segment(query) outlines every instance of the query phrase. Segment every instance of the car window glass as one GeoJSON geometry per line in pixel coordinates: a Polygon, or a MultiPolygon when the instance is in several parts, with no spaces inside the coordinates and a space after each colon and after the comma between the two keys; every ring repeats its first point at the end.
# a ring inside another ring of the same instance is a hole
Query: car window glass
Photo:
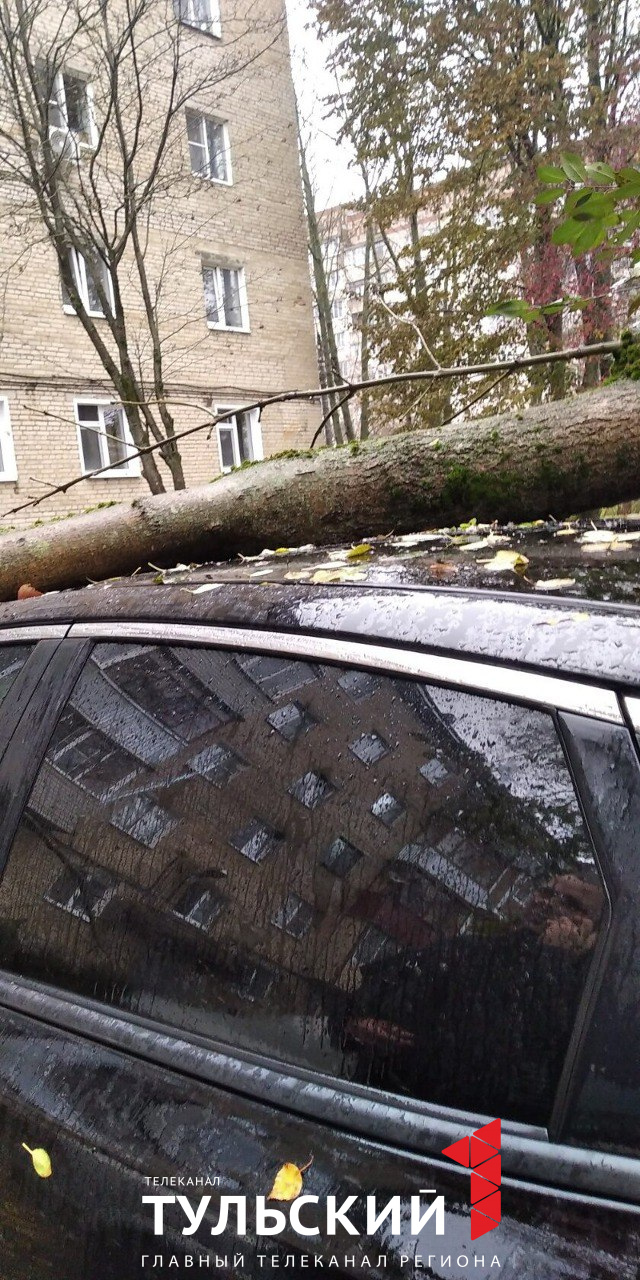
{"type": "Polygon", "coordinates": [[[397,1094],[534,1123],[547,1123],[578,1006],[587,979],[603,907],[602,889],[551,716],[469,694],[308,661],[172,646],[97,644],[52,737],[0,885],[0,961],[6,968],[188,1031],[397,1094]]]}
{"type": "Polygon", "coordinates": [[[17,676],[24,666],[33,649],[33,645],[24,644],[16,645],[0,644],[0,704],[5,698],[17,676]]]}

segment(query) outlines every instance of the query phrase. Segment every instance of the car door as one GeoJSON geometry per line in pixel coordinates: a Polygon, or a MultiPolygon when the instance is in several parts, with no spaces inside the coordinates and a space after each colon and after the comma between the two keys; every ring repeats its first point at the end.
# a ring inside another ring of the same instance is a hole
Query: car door
{"type": "Polygon", "coordinates": [[[0,1184],[4,1258],[12,1276],[129,1277],[148,1270],[207,1268],[249,1276],[277,1268],[436,1275],[633,1276],[637,1251],[638,1147],[622,1150],[612,1112],[620,1063],[594,1094],[603,1006],[630,945],[618,946],[620,830],[637,798],[637,763],[614,693],[532,674],[516,683],[508,669],[347,642],[186,626],[82,624],[61,647],[54,705],[43,677],[22,713],[39,727],[26,748],[11,740],[0,767],[0,779],[20,777],[6,815],[0,888],[0,1128],[4,1154],[0,1184]],[[301,1168],[307,1206],[291,1224],[281,1201],[256,1228],[256,1199],[268,1196],[278,1168],[301,1168]],[[476,1131],[477,1173],[441,1152],[476,1131]],[[603,779],[610,777],[614,740],[621,812],[608,811],[603,779]],[[48,1152],[53,1174],[40,1179],[25,1147],[48,1152]],[[502,1180],[487,1136],[501,1119],[502,1180]],[[441,1195],[446,1206],[444,1236],[426,1210],[441,1195]]]}

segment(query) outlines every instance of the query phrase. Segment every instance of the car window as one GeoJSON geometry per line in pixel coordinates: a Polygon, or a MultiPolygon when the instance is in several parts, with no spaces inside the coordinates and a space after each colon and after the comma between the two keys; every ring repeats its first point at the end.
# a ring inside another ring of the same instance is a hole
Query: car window
{"type": "Polygon", "coordinates": [[[0,703],[4,700],[18,674],[22,669],[33,650],[34,646],[29,644],[11,645],[0,644],[0,703]]]}
{"type": "Polygon", "coordinates": [[[52,737],[0,885],[0,961],[6,968],[170,1025],[385,1091],[532,1123],[546,1124],[594,951],[604,896],[551,716],[470,694],[312,662],[193,648],[104,643],[96,647],[52,737]]]}

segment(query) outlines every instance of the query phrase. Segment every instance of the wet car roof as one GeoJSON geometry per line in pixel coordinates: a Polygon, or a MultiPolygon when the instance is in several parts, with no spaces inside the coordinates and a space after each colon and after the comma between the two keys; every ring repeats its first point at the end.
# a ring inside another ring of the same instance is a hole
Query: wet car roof
{"type": "Polygon", "coordinates": [[[566,526],[550,525],[498,530],[480,526],[379,539],[355,547],[283,549],[223,564],[177,566],[0,606],[0,626],[60,622],[145,620],[275,629],[373,640],[495,660],[532,670],[541,668],[620,686],[640,687],[640,522],[615,522],[566,526]]]}

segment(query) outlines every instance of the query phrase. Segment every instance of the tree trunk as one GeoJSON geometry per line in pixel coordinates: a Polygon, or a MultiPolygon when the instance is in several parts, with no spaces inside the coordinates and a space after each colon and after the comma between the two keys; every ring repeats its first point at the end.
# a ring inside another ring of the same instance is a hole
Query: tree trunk
{"type": "Polygon", "coordinates": [[[145,496],[119,506],[0,537],[0,599],[13,599],[23,582],[45,591],[129,572],[143,565],[221,559],[281,546],[359,540],[367,536],[453,525],[474,516],[481,520],[519,521],[552,515],[558,518],[640,496],[640,383],[620,381],[608,387],[563,401],[442,429],[437,440],[429,429],[288,458],[255,464],[202,487],[156,496],[145,496]]]}

